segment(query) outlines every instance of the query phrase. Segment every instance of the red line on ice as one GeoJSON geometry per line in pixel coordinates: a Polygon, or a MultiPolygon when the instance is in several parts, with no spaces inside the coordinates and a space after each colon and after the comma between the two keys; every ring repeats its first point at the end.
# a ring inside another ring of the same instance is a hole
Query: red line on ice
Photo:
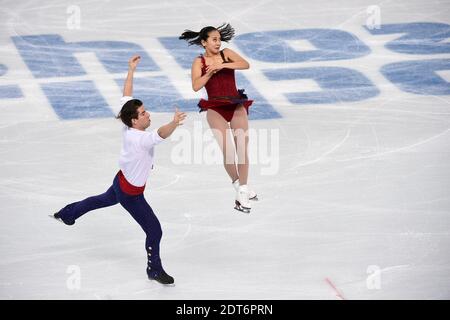
{"type": "Polygon", "coordinates": [[[329,278],[325,278],[325,280],[332,288],[336,293],[336,296],[342,300],[346,300],[336,287],[331,281],[329,278]]]}

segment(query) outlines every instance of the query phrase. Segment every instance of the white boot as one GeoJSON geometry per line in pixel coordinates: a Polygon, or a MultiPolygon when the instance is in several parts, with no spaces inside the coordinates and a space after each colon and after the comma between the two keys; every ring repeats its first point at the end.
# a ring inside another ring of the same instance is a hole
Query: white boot
{"type": "Polygon", "coordinates": [[[250,213],[251,205],[249,199],[249,193],[248,186],[246,185],[240,185],[236,194],[235,207],[236,210],[246,213],[250,213]]]}
{"type": "MultiPolygon", "coordinates": [[[[249,194],[249,200],[257,201],[258,199],[256,192],[249,187],[248,186],[249,194]]],[[[240,184],[239,183],[239,178],[232,183],[235,190],[237,193],[240,184]]]]}

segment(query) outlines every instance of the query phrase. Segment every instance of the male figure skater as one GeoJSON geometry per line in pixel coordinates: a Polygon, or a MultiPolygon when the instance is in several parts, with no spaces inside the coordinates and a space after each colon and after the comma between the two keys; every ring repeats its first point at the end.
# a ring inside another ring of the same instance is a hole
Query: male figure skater
{"type": "Polygon", "coordinates": [[[132,97],[134,73],[141,57],[135,55],[128,61],[129,67],[127,77],[124,85],[123,96],[121,100],[123,106],[117,117],[125,124],[123,131],[123,143],[119,161],[120,169],[114,178],[112,186],[104,193],[81,201],[69,204],[52,216],[68,225],[73,225],[77,219],[87,212],[100,208],[111,206],[120,203],[140,225],[146,234],[147,267],[146,271],[149,279],[168,285],[174,284],[174,279],[163,270],[160,255],[160,242],[162,235],[161,225],[152,209],[145,199],[143,194],[145,187],[146,181],[153,166],[154,147],[172,134],[185,118],[187,114],[176,110],[172,121],[156,130],[148,132],[145,130],[151,125],[150,115],[141,101],[132,97]]]}

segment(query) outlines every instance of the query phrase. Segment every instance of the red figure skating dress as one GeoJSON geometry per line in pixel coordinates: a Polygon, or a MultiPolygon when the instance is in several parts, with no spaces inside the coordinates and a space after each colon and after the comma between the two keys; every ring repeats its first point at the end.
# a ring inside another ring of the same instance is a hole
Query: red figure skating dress
{"type": "MultiPolygon", "coordinates": [[[[205,86],[208,96],[208,100],[201,99],[198,104],[201,112],[210,109],[217,111],[228,122],[230,122],[233,116],[235,110],[238,105],[242,104],[245,108],[248,115],[248,108],[253,102],[253,100],[249,100],[245,94],[243,89],[237,90],[236,86],[234,69],[223,68],[211,77],[208,81],[205,86]]],[[[206,63],[202,54],[200,57],[202,61],[202,77],[206,72],[206,63]]],[[[232,61],[226,61],[222,50],[220,53],[224,64],[232,61]]]]}

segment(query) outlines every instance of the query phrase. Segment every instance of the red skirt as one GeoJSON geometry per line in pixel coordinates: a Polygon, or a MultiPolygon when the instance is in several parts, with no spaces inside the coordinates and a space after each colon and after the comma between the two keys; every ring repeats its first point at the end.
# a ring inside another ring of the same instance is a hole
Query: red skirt
{"type": "Polygon", "coordinates": [[[239,105],[243,105],[248,115],[248,107],[253,104],[253,100],[248,100],[247,96],[243,92],[245,90],[239,90],[239,96],[233,97],[234,96],[218,97],[209,97],[208,100],[202,99],[199,101],[198,106],[200,109],[199,113],[205,111],[208,109],[212,109],[220,114],[224,117],[227,122],[230,122],[233,116],[235,110],[239,105]]]}

